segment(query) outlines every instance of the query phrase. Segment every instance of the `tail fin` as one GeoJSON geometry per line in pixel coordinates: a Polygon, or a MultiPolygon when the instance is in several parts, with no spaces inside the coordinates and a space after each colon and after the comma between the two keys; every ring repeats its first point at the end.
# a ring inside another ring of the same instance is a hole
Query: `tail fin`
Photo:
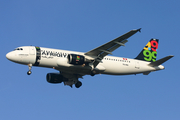
{"type": "Polygon", "coordinates": [[[155,62],[156,60],[157,55],[158,43],[159,40],[157,39],[151,39],[143,49],[140,53],[135,59],[142,60],[150,62],[155,62]]]}

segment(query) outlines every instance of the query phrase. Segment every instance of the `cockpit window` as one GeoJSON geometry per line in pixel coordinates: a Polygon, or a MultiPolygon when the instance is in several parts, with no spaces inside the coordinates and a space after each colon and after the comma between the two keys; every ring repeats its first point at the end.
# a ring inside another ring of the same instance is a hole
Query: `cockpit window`
{"type": "Polygon", "coordinates": [[[14,50],[23,50],[23,48],[17,48],[14,50]]]}

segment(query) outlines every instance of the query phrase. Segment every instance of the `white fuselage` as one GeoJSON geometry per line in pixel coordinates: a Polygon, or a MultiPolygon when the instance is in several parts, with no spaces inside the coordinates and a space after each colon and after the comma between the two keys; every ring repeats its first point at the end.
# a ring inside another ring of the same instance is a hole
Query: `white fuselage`
{"type": "MultiPolygon", "coordinates": [[[[64,72],[74,74],[88,75],[91,74],[91,70],[93,69],[90,62],[89,65],[74,65],[70,64],[67,62],[67,58],[68,54],[73,54],[84,55],[84,53],[82,52],[78,52],[63,50],[46,48],[42,47],[28,46],[24,46],[18,48],[13,51],[8,53],[6,56],[8,59],[14,62],[27,65],[31,64],[34,66],[44,67],[53,68],[62,72],[64,72]]],[[[148,66],[149,62],[133,59],[119,57],[109,56],[105,56],[103,60],[94,68],[96,74],[100,74],[119,75],[135,74],[142,73],[147,73],[153,71],[164,69],[164,66],[160,65],[155,67],[148,66]]]]}

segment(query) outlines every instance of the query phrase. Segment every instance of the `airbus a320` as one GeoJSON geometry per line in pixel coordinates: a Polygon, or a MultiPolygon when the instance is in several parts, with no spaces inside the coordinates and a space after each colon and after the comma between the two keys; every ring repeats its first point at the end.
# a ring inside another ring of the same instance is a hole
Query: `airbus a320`
{"type": "Polygon", "coordinates": [[[112,54],[112,52],[121,46],[125,46],[128,41],[127,39],[139,31],[139,33],[141,29],[135,29],[137,30],[132,30],[117,38],[96,48],[89,51],[85,53],[81,52],[70,51],[64,50],[47,48],[43,47],[33,46],[25,46],[19,47],[12,51],[6,54],[7,59],[16,63],[27,65],[29,69],[27,73],[29,76],[32,72],[31,71],[32,66],[44,67],[51,68],[55,69],[59,71],[58,73],[48,73],[46,76],[46,80],[50,83],[56,84],[57,83],[62,83],[71,87],[74,85],[78,88],[82,86],[82,82],[78,80],[87,74],[93,76],[98,74],[119,75],[127,75],[143,73],[144,75],[148,75],[150,72],[164,69],[164,65],[160,65],[173,57],[173,54],[158,60],[156,60],[157,55],[158,43],[159,39],[151,39],[139,54],[136,58],[133,59],[113,56],[108,56],[108,54],[112,54]]]}

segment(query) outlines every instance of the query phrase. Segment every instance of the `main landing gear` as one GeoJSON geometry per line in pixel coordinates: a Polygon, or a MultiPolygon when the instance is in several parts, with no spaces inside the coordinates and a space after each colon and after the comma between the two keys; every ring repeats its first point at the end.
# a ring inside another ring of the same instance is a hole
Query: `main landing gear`
{"type": "Polygon", "coordinates": [[[31,72],[32,64],[28,64],[29,70],[27,73],[27,75],[29,75],[33,72],[31,72]]]}
{"type": "Polygon", "coordinates": [[[93,70],[92,70],[90,75],[93,76],[97,73],[93,70]]]}
{"type": "Polygon", "coordinates": [[[78,88],[82,86],[82,82],[78,81],[75,85],[76,88],[78,88]]]}

